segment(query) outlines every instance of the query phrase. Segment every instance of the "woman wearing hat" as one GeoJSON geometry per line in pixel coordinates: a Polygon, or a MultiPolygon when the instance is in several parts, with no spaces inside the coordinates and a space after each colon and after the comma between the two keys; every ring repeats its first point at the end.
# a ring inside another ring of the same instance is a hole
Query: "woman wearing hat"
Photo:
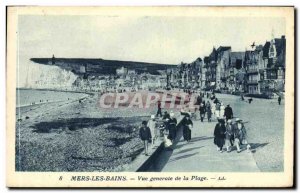
{"type": "Polygon", "coordinates": [[[211,122],[212,111],[211,106],[208,100],[206,107],[207,116],[208,122],[211,122]]]}
{"type": "Polygon", "coordinates": [[[157,136],[156,127],[155,115],[151,115],[151,118],[148,122],[147,127],[149,127],[151,134],[152,138],[151,142],[152,146],[153,149],[154,147],[154,143],[157,136]]]}
{"type": "Polygon", "coordinates": [[[233,146],[234,137],[233,134],[233,127],[231,119],[228,119],[227,122],[226,126],[225,141],[227,152],[230,152],[231,150],[231,146],[233,146]]]}
{"type": "Polygon", "coordinates": [[[247,135],[245,127],[241,119],[237,118],[236,118],[235,122],[236,122],[234,126],[234,141],[237,148],[237,152],[240,153],[241,151],[240,145],[245,144],[247,145],[247,150],[250,151],[251,147],[248,143],[247,138],[246,140],[247,135]]]}
{"type": "Polygon", "coordinates": [[[171,113],[170,114],[170,118],[167,125],[168,125],[169,132],[168,139],[169,139],[173,142],[176,137],[176,133],[177,119],[173,116],[175,116],[173,112],[171,113]]]}
{"type": "Polygon", "coordinates": [[[218,122],[215,127],[214,134],[214,144],[218,146],[218,151],[223,152],[223,150],[222,150],[225,143],[225,135],[226,129],[224,121],[224,119],[218,119],[218,122]]]}
{"type": "Polygon", "coordinates": [[[200,115],[201,121],[202,123],[205,116],[205,113],[206,111],[204,103],[201,103],[200,105],[199,112],[200,110],[200,115]]]}
{"type": "Polygon", "coordinates": [[[221,103],[217,102],[216,104],[215,111],[216,118],[219,119],[220,117],[220,111],[221,103]]]}
{"type": "Polygon", "coordinates": [[[220,117],[222,117],[223,119],[225,112],[225,107],[223,103],[221,103],[220,110],[220,117]]]}

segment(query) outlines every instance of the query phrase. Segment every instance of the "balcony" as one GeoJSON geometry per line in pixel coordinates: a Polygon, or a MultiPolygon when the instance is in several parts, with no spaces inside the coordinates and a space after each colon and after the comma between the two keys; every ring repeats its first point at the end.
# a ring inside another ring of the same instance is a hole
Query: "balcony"
{"type": "Polygon", "coordinates": [[[247,74],[257,74],[258,73],[258,69],[248,69],[247,72],[247,74]]]}
{"type": "Polygon", "coordinates": [[[258,80],[247,80],[247,84],[250,85],[258,84],[258,80]]]}

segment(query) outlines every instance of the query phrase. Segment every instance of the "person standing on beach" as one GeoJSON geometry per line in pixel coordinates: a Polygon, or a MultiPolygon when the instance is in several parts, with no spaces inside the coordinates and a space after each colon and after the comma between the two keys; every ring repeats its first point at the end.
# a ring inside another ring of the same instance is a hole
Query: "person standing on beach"
{"type": "Polygon", "coordinates": [[[158,116],[162,117],[161,105],[161,101],[158,101],[157,106],[158,108],[156,116],[160,115],[158,116]]]}
{"type": "Polygon", "coordinates": [[[223,147],[225,143],[225,136],[226,128],[224,123],[224,119],[218,119],[218,122],[215,127],[214,132],[214,144],[217,145],[218,149],[218,151],[222,153],[223,151],[223,147]]]}
{"type": "Polygon", "coordinates": [[[151,136],[151,132],[149,127],[147,127],[147,121],[143,121],[142,123],[142,127],[140,128],[139,135],[141,140],[143,141],[144,145],[145,155],[148,156],[148,144],[152,137],[151,136]]]}
{"type": "Polygon", "coordinates": [[[149,127],[151,134],[152,138],[151,140],[152,148],[154,148],[154,143],[157,136],[156,126],[155,115],[151,115],[151,118],[148,122],[147,127],[149,127]]]}

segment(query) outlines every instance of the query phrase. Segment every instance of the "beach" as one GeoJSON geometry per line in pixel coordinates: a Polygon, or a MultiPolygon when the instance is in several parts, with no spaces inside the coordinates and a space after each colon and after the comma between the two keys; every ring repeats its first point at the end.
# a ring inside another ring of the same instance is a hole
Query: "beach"
{"type": "Polygon", "coordinates": [[[82,99],[81,95],[74,97],[74,93],[69,93],[72,97],[66,97],[61,101],[38,104],[17,108],[16,115],[16,171],[120,171],[133,160],[143,149],[142,143],[139,139],[138,132],[142,120],[148,120],[151,113],[157,111],[152,107],[148,110],[131,108],[122,108],[106,110],[99,108],[97,104],[99,99],[98,94],[87,95],[82,99]]]}

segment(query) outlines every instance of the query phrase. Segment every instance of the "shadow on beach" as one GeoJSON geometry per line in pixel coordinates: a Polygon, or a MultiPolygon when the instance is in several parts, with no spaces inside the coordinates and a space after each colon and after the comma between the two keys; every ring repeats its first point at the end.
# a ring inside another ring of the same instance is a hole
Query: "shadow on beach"
{"type": "Polygon", "coordinates": [[[45,122],[41,122],[37,123],[32,126],[31,127],[35,133],[50,133],[54,131],[62,130],[66,129],[64,130],[74,131],[86,128],[95,128],[101,125],[109,124],[106,129],[112,130],[116,130],[119,132],[132,132],[132,127],[128,126],[130,125],[130,122],[127,118],[126,123],[124,119],[125,118],[116,117],[114,118],[77,118],[61,119],[53,121],[45,122]]]}

